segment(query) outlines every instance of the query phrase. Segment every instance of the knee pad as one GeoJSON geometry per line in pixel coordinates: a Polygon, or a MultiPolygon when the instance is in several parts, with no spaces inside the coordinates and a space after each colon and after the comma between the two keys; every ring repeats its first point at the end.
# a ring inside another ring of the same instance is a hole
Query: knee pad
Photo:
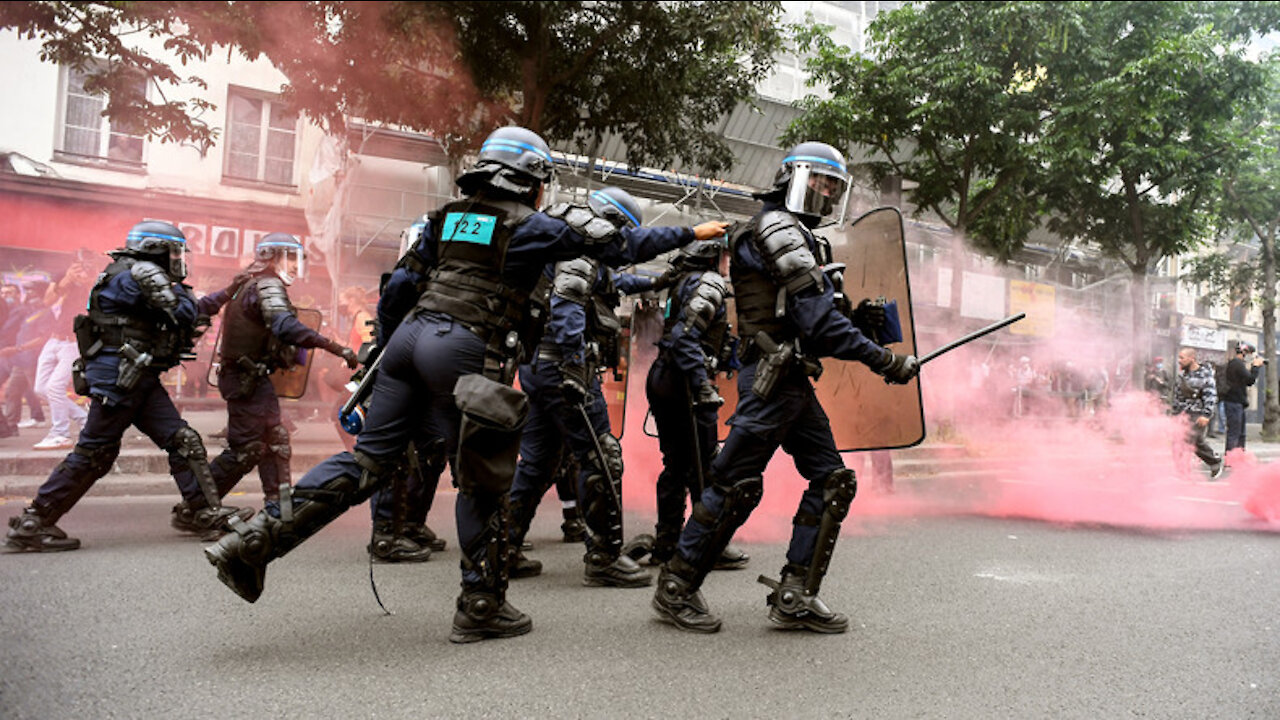
{"type": "Polygon", "coordinates": [[[261,441],[252,441],[241,445],[231,445],[228,449],[230,453],[233,467],[231,469],[237,476],[241,477],[246,474],[258,464],[263,453],[264,445],[261,441]]]}
{"type": "MultiPolygon", "coordinates": [[[[78,444],[73,448],[72,453],[86,459],[89,467],[97,478],[109,472],[118,455],[121,448],[120,442],[100,446],[96,448],[88,448],[78,444]]],[[[66,460],[59,464],[60,469],[65,466],[66,460]]]]}
{"type": "Polygon", "coordinates": [[[268,428],[265,434],[265,449],[275,456],[286,460],[291,457],[291,447],[289,430],[282,425],[275,425],[268,428]]]}
{"type": "Polygon", "coordinates": [[[182,425],[169,439],[166,448],[171,454],[175,453],[189,461],[207,461],[207,453],[201,437],[198,432],[193,429],[188,425],[182,425]]]}
{"type": "Polygon", "coordinates": [[[705,525],[712,526],[717,524],[720,518],[731,518],[731,522],[742,522],[759,504],[763,495],[763,480],[760,475],[737,480],[728,486],[718,483],[714,486],[725,496],[719,515],[712,513],[699,501],[694,504],[692,517],[705,525]]]}

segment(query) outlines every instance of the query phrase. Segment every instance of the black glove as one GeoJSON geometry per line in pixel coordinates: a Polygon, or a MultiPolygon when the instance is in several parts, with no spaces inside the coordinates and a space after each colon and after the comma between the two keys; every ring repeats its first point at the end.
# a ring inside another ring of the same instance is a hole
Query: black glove
{"type": "Polygon", "coordinates": [[[358,366],[358,359],[354,351],[334,341],[330,340],[325,347],[325,350],[337,356],[341,357],[348,367],[353,370],[358,366]]]}
{"type": "Polygon", "coordinates": [[[673,286],[675,285],[681,273],[675,268],[669,268],[656,278],[655,277],[651,290],[656,292],[673,286]]]}
{"type": "Polygon", "coordinates": [[[573,405],[585,406],[589,393],[589,384],[587,380],[585,367],[578,365],[565,365],[561,367],[562,379],[560,389],[565,401],[573,405]]]}
{"type": "Polygon", "coordinates": [[[700,386],[694,400],[695,409],[717,408],[721,407],[725,401],[719,394],[714,384],[709,379],[700,386]]]}
{"type": "Polygon", "coordinates": [[[242,270],[233,277],[231,281],[225,289],[225,291],[229,296],[233,296],[253,277],[251,273],[246,270],[242,270]]]}
{"type": "Polygon", "coordinates": [[[905,384],[918,375],[920,364],[917,358],[912,355],[901,355],[885,350],[885,360],[880,365],[871,369],[884,378],[886,383],[895,384],[905,384]]]}
{"type": "Polygon", "coordinates": [[[852,312],[852,322],[862,331],[874,331],[882,329],[886,325],[887,317],[884,305],[864,298],[852,312]]]}

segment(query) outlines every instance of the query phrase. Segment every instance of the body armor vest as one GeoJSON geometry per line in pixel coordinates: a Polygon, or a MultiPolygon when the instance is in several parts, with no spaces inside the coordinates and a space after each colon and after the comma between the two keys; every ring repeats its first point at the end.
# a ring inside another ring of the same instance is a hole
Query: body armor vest
{"type": "Polygon", "coordinates": [[[193,328],[174,327],[164,313],[142,309],[143,317],[127,314],[109,314],[102,311],[99,295],[115,276],[129,272],[138,259],[127,256],[117,256],[101,274],[90,292],[87,315],[78,317],[75,324],[77,340],[82,356],[91,358],[103,349],[116,350],[126,342],[140,353],[152,355],[150,366],[163,369],[175,366],[181,361],[183,354],[190,352],[194,345],[193,328]]]}
{"type": "Polygon", "coordinates": [[[447,204],[430,215],[432,238],[436,245],[437,264],[430,271],[426,285],[417,306],[419,310],[447,314],[486,340],[491,355],[510,356],[503,348],[509,334],[515,331],[526,349],[531,346],[525,339],[533,331],[527,326],[530,317],[529,304],[534,288],[512,286],[505,275],[506,254],[515,228],[535,211],[527,206],[513,201],[464,199],[447,204]]]}
{"type": "Polygon", "coordinates": [[[617,369],[621,362],[621,346],[620,341],[622,330],[621,322],[615,313],[621,302],[620,294],[610,274],[606,269],[603,274],[604,282],[592,294],[592,306],[588,308],[588,332],[599,348],[599,364],[600,368],[617,369]]]}
{"type": "MultiPolygon", "coordinates": [[[[797,334],[793,325],[786,320],[784,306],[779,314],[778,302],[781,288],[767,273],[744,267],[738,260],[737,248],[741,242],[754,242],[757,227],[753,223],[746,226],[731,238],[731,271],[740,335],[747,344],[762,330],[778,343],[794,339],[797,334]]],[[[747,361],[752,361],[752,357],[743,357],[747,361]]]]}
{"type": "MultiPolygon", "coordinates": [[[[239,359],[246,358],[250,363],[266,365],[270,369],[288,366],[285,355],[296,355],[296,349],[279,341],[264,320],[259,301],[247,306],[243,299],[251,284],[256,292],[263,276],[257,276],[238,293],[226,307],[220,350],[224,369],[244,369],[239,359]]],[[[261,293],[255,292],[259,299],[261,293]]]]}

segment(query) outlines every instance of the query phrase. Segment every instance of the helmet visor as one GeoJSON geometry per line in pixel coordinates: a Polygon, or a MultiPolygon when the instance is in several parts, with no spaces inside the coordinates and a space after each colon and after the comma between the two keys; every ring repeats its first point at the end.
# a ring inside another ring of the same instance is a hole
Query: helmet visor
{"type": "Polygon", "coordinates": [[[786,208],[794,213],[816,217],[829,222],[823,224],[843,224],[848,198],[849,179],[847,174],[820,162],[809,162],[797,161],[793,168],[786,198],[786,208]]]}
{"type": "Polygon", "coordinates": [[[169,252],[169,273],[176,280],[181,280],[186,278],[188,273],[188,267],[186,257],[186,253],[187,249],[185,243],[167,243],[169,252]]]}

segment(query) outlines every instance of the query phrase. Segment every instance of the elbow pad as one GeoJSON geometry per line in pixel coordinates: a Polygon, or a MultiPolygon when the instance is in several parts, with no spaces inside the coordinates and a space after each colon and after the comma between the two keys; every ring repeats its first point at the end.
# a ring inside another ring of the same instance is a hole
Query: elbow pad
{"type": "Polygon", "coordinates": [[[276,277],[264,277],[258,283],[258,304],[265,322],[269,327],[277,315],[284,314],[294,315],[295,311],[289,300],[284,284],[276,277]]]}
{"type": "Polygon", "coordinates": [[[590,301],[596,273],[595,263],[588,259],[582,257],[557,263],[555,267],[555,276],[552,290],[553,296],[584,306],[590,301]]]}
{"type": "Polygon", "coordinates": [[[756,234],[758,250],[773,279],[791,295],[813,287],[820,289],[824,287],[822,270],[808,244],[805,232],[796,218],[788,213],[780,211],[770,211],[761,216],[756,234]]]}
{"type": "Polygon", "coordinates": [[[611,222],[598,216],[588,207],[561,203],[553,206],[544,211],[545,215],[561,221],[568,225],[574,232],[583,238],[589,246],[596,246],[611,243],[619,237],[618,228],[611,222]]]}
{"type": "Polygon", "coordinates": [[[722,276],[713,272],[706,272],[701,275],[698,283],[685,304],[684,311],[686,327],[691,327],[703,334],[713,321],[728,295],[727,286],[722,276]]]}
{"type": "Polygon", "coordinates": [[[170,313],[178,307],[179,300],[173,289],[168,274],[156,264],[146,261],[137,261],[130,268],[130,274],[139,287],[146,302],[153,307],[170,313]]]}

